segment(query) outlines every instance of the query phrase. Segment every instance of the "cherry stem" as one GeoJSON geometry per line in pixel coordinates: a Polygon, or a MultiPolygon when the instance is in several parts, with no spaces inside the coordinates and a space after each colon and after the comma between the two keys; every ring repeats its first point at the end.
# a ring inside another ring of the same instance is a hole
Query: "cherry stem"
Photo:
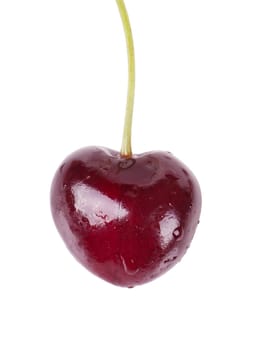
{"type": "Polygon", "coordinates": [[[135,89],[135,59],[133,39],[131,27],[127,11],[123,0],[116,0],[122,21],[124,29],[126,41],[128,58],[128,88],[126,108],[124,126],[122,142],[121,149],[120,153],[122,157],[129,158],[132,156],[131,138],[132,130],[132,121],[134,101],[135,89]]]}

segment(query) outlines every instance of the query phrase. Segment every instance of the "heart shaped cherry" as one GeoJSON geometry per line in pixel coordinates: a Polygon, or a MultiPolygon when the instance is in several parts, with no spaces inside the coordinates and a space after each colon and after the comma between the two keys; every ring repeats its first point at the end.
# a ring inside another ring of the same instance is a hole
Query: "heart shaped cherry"
{"type": "Polygon", "coordinates": [[[201,195],[199,186],[196,179],[189,169],[169,152],[153,151],[133,156],[131,149],[131,128],[134,94],[134,51],[131,30],[125,6],[123,0],[117,0],[118,7],[122,18],[126,34],[129,62],[129,85],[125,124],[121,153],[102,147],[89,147],[76,151],[66,158],[56,172],[51,189],[51,205],[53,217],[58,230],[70,251],[80,263],[93,273],[107,281],[120,286],[131,287],[148,282],[166,272],[180,260],[189,246],[195,232],[199,219],[201,207],[201,195]]]}
{"type": "Polygon", "coordinates": [[[54,178],[51,194],[52,213],[57,227],[72,254],[87,268],[100,277],[114,284],[129,287],[148,282],[165,272],[182,258],[193,237],[199,218],[201,202],[199,187],[197,182],[192,173],[179,161],[168,152],[151,152],[133,156],[128,159],[122,158],[118,152],[100,147],[87,147],[72,154],[66,159],[58,170],[54,178]]]}

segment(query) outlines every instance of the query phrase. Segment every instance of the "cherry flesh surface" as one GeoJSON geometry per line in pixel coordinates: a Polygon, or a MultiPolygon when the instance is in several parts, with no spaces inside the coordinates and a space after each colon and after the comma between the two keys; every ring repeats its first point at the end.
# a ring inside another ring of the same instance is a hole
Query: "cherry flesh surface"
{"type": "Polygon", "coordinates": [[[201,195],[198,183],[194,176],[188,168],[168,152],[151,152],[133,156],[128,159],[120,157],[118,152],[103,147],[88,147],[77,151],[66,158],[55,174],[51,191],[51,205],[53,217],[58,230],[68,248],[78,261],[93,273],[107,281],[116,285],[130,287],[148,282],[164,273],[179,261],[185,253],[192,239],[199,220],[201,205],[201,195]]]}

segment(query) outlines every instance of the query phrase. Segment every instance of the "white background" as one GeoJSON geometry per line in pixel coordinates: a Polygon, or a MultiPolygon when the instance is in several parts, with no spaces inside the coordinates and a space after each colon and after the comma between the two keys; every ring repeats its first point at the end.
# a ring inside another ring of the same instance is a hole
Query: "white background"
{"type": "Polygon", "coordinates": [[[49,190],[54,172],[65,156],[79,147],[90,145],[101,145],[116,149],[120,148],[126,95],[127,71],[124,36],[115,1],[63,0],[0,0],[0,7],[0,284],[0,348],[4,350],[89,349],[193,349],[260,349],[260,301],[259,273],[260,265],[260,167],[259,163],[260,69],[260,9],[258,0],[180,1],[126,0],[135,39],[137,70],[137,83],[133,133],[133,148],[136,153],[157,149],[171,151],[191,168],[200,181],[203,195],[203,209],[200,224],[191,247],[181,263],[164,276],[149,284],[131,289],[115,287],[93,276],[76,262],[66,249],[53,224],[49,208],[49,190]]]}

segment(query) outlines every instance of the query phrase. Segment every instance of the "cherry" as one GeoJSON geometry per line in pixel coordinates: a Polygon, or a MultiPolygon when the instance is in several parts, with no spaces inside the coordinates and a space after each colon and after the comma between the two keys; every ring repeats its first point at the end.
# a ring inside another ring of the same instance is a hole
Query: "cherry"
{"type": "Polygon", "coordinates": [[[198,182],[190,170],[169,152],[154,151],[136,155],[132,155],[131,144],[131,130],[133,109],[135,78],[134,49],[131,29],[126,9],[123,0],[116,0],[125,30],[128,51],[129,73],[129,80],[125,124],[121,152],[101,147],[87,147],[73,153],[64,160],[54,176],[51,191],[51,209],[56,226],[68,248],[78,261],[90,271],[107,281],[120,286],[131,287],[148,282],[161,275],[167,271],[179,261],[185,253],[194,235],[199,219],[201,207],[201,195],[198,182]]]}
{"type": "Polygon", "coordinates": [[[72,254],[86,267],[91,271],[102,278],[114,284],[129,287],[148,282],[167,271],[182,258],[193,237],[199,218],[201,202],[200,193],[197,181],[190,170],[168,152],[150,152],[134,156],[128,159],[122,158],[118,152],[109,149],[98,147],[88,147],[71,154],[61,165],[54,178],[51,194],[52,213],[57,227],[72,254]]]}

